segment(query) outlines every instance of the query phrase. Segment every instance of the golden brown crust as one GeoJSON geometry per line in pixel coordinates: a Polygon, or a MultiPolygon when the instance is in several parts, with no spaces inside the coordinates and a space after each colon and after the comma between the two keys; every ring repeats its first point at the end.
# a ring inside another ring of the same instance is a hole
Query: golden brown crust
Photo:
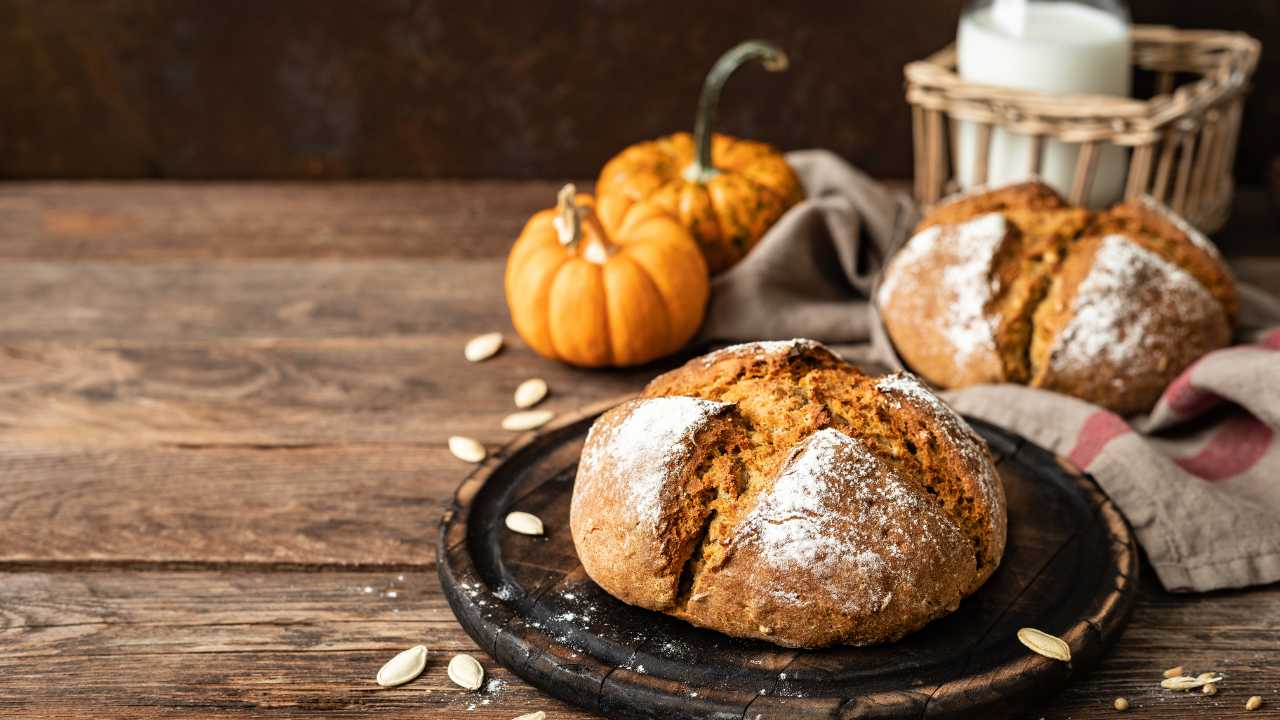
{"type": "Polygon", "coordinates": [[[1227,344],[1238,301],[1232,278],[1210,242],[1162,206],[1149,199],[1123,203],[1099,214],[1071,206],[1044,184],[1032,182],[960,196],[943,203],[919,224],[920,230],[886,268],[876,299],[887,331],[904,363],[938,386],[952,388],[987,382],[1025,383],[1074,395],[1125,414],[1150,409],[1164,387],[1201,354],[1227,344]],[[1093,292],[1078,300],[1075,290],[1088,273],[1102,241],[1110,235],[1120,236],[1181,272],[1146,272],[1140,275],[1143,286],[1119,284],[1113,291],[1124,310],[1108,308],[1109,315],[1127,317],[1108,329],[1097,322],[1072,324],[1073,315],[1114,299],[1093,292]],[[1107,338],[1127,335],[1118,324],[1160,334],[1159,338],[1111,345],[1107,361],[1090,361],[1107,338]],[[974,327],[989,327],[980,352],[974,352],[974,327]],[[1004,220],[1002,240],[992,245],[993,216],[1004,220]],[[1175,292],[1183,303],[1177,308],[1157,298],[1175,292]],[[1186,289],[1184,278],[1191,277],[1206,293],[1186,289]],[[1116,356],[1117,348],[1136,353],[1131,357],[1116,356]],[[1064,330],[1071,330],[1071,343],[1059,339],[1064,330]],[[1090,341],[1081,334],[1092,331],[1100,335],[1090,341]]]}
{"type": "Polygon", "coordinates": [[[985,444],[948,408],[910,375],[868,378],[811,340],[739,345],[699,358],[652,381],[641,398],[609,412],[592,429],[576,483],[570,524],[585,570],[600,586],[625,601],[681,617],[697,625],[795,647],[873,643],[895,639],[954,609],[961,599],[982,584],[998,564],[1005,542],[1004,493],[985,444]],[[635,494],[655,485],[666,489],[650,524],[637,524],[635,494]],[[665,450],[627,448],[655,435],[686,438],[690,445],[668,444],[665,450]],[[663,472],[645,474],[628,465],[638,455],[663,472]],[[688,540],[695,525],[701,532],[695,541],[688,540]],[[667,418],[655,429],[651,419],[667,418]]]}
{"type": "Polygon", "coordinates": [[[937,206],[917,224],[916,233],[934,225],[959,223],[990,212],[1024,212],[1033,213],[1070,208],[1069,204],[1051,187],[1039,181],[1030,181],[991,189],[983,189],[947,198],[937,206]]]}
{"type": "Polygon", "coordinates": [[[991,458],[984,443],[960,416],[910,374],[900,372],[881,378],[876,384],[879,416],[887,419],[889,427],[896,436],[884,445],[887,452],[900,461],[907,461],[909,455],[919,463],[922,480],[951,516],[960,523],[974,544],[976,572],[966,594],[976,590],[997,567],[1004,549],[1007,527],[1003,489],[999,482],[990,482],[991,458]]]}
{"type": "Polygon", "coordinates": [[[1121,234],[1184,269],[1199,281],[1220,302],[1229,318],[1233,321],[1238,313],[1239,301],[1234,282],[1229,271],[1214,246],[1201,234],[1162,206],[1148,198],[1121,203],[1098,215],[1086,234],[1093,236],[1121,234]]]}

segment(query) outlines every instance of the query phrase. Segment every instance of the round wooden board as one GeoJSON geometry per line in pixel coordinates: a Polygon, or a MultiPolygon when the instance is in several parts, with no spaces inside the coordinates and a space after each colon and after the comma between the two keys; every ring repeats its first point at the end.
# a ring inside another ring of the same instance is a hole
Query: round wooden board
{"type": "Polygon", "coordinates": [[[590,424],[612,401],[563,420],[488,460],[458,488],[454,505],[443,520],[438,548],[441,585],[461,625],[496,660],[549,694],[610,718],[803,718],[1011,716],[1053,693],[1095,664],[1122,630],[1130,612],[1138,581],[1136,545],[1126,522],[1094,482],[1044,450],[992,425],[970,421],[991,446],[1005,485],[1009,509],[1008,544],[1000,569],[951,615],[898,642],[880,646],[803,651],[729,637],[617,601],[597,587],[578,564],[567,518],[577,461],[590,424]],[[1070,665],[1032,654],[1016,640],[1017,629],[1030,626],[1064,637],[1072,649],[1070,665]],[[521,536],[504,528],[504,516],[513,509],[531,512],[545,521],[546,537],[521,536]]]}

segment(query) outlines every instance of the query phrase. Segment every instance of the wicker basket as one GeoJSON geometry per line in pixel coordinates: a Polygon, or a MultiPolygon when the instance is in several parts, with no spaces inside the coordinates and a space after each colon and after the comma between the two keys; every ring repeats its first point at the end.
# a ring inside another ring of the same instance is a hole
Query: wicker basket
{"type": "Polygon", "coordinates": [[[1147,193],[1168,205],[1205,233],[1220,229],[1229,215],[1233,190],[1232,167],[1238,140],[1243,101],[1260,53],[1260,42],[1245,34],[1215,31],[1192,31],[1160,26],[1135,26],[1132,31],[1133,65],[1156,74],[1156,95],[1149,100],[1093,95],[1053,95],[967,83],[955,73],[956,53],[953,45],[905,67],[908,100],[912,109],[916,198],[926,209],[957,187],[954,175],[959,120],[976,124],[975,181],[985,184],[993,125],[1031,138],[1029,176],[1038,174],[1046,137],[1080,146],[1068,197],[1077,204],[1087,197],[1096,169],[1100,147],[1111,144],[1130,148],[1124,194],[1127,199],[1147,193]],[[1174,88],[1179,73],[1194,74],[1195,80],[1174,88]]]}

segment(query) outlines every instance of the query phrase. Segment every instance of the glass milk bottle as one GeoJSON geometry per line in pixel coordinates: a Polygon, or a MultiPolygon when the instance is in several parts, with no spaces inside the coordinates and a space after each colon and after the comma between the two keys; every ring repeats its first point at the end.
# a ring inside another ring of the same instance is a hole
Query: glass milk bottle
{"type": "MultiPolygon", "coordinates": [[[[957,41],[958,73],[965,81],[1059,94],[1131,95],[1129,9],[1119,0],[972,0],[960,19],[957,41]]],[[[987,184],[995,186],[1028,178],[1033,142],[1028,136],[1007,132],[995,127],[991,136],[987,184]]],[[[1100,147],[1094,177],[1086,202],[1094,208],[1120,200],[1127,166],[1127,150],[1104,144],[1100,147]]],[[[1045,138],[1039,176],[1065,196],[1070,190],[1079,147],[1045,138]]],[[[973,187],[978,130],[970,123],[960,123],[957,140],[958,180],[963,188],[973,187]]]]}

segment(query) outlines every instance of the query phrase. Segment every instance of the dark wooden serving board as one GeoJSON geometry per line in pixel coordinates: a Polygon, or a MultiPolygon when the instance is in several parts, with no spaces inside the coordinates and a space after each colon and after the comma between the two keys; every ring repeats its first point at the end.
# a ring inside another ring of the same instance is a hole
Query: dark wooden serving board
{"type": "Polygon", "coordinates": [[[757,641],[738,640],[656,613],[623,604],[602,591],[582,572],[570,534],[568,518],[573,479],[587,429],[609,402],[564,420],[488,460],[460,486],[442,524],[438,553],[442,588],[462,626],[494,659],[550,694],[611,718],[816,718],[1010,716],[1059,689],[1095,664],[1119,634],[1128,618],[1137,587],[1138,553],[1126,522],[1093,481],[1046,451],[1002,429],[971,420],[991,447],[1005,485],[1009,509],[1008,544],[1001,566],[988,582],[953,614],[896,643],[873,647],[796,651],[757,641]],[[1072,646],[1073,663],[1059,663],[1028,652],[1016,639],[1016,630],[1028,625],[1061,636],[1072,646]],[[510,510],[528,511],[544,519],[546,537],[527,537],[507,531],[502,520],[510,510]]]}

